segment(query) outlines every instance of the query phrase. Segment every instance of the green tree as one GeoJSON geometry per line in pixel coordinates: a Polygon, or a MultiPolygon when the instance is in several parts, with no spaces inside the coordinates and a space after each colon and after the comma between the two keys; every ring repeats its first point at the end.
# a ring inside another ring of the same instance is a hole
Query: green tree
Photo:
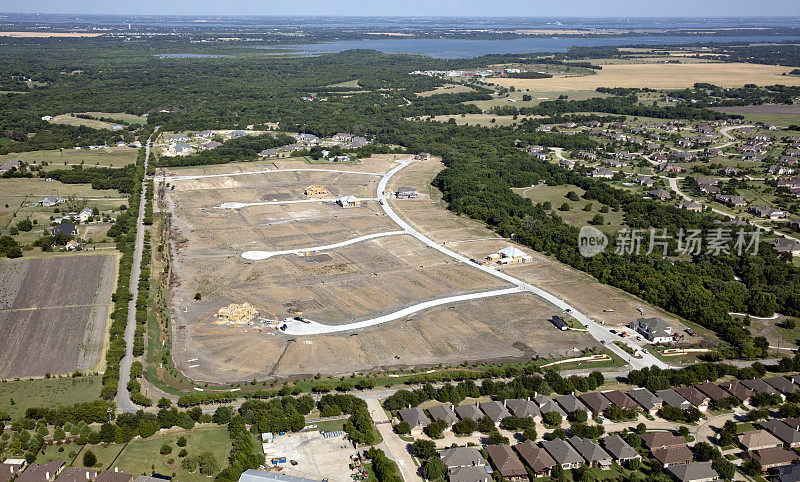
{"type": "Polygon", "coordinates": [[[432,457],[423,464],[422,469],[422,473],[426,480],[435,480],[442,479],[446,476],[447,469],[440,457],[432,457]]]}
{"type": "Polygon", "coordinates": [[[96,456],[93,451],[89,450],[88,450],[84,452],[82,459],[83,465],[87,467],[93,467],[97,464],[97,460],[96,456]]]}
{"type": "Polygon", "coordinates": [[[436,454],[436,445],[433,441],[421,439],[413,441],[412,447],[412,451],[415,456],[420,459],[424,460],[430,458],[436,454]]]}

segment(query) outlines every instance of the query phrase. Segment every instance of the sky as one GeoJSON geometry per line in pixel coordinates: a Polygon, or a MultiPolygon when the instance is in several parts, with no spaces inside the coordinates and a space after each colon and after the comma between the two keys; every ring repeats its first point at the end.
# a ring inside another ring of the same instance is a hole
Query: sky
{"type": "Polygon", "coordinates": [[[380,16],[531,16],[535,17],[570,16],[638,17],[761,16],[800,16],[800,0],[554,0],[241,0],[229,1],[209,0],[146,0],[126,1],[104,0],[0,0],[0,12],[17,13],[128,14],[179,15],[307,15],[380,16]]]}

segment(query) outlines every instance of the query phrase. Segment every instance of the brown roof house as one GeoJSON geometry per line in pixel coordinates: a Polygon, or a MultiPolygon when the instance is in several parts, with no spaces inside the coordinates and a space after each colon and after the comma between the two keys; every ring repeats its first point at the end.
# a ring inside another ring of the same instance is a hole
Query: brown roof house
{"type": "Polygon", "coordinates": [[[755,392],[736,381],[730,382],[725,382],[718,385],[736,398],[741,402],[745,404],[749,402],[751,398],[755,395],[755,392]]]}
{"type": "Polygon", "coordinates": [[[603,395],[613,404],[622,409],[632,409],[630,408],[638,409],[640,408],[639,404],[638,404],[626,394],[618,390],[613,390],[611,391],[603,392],[603,395]]]}
{"type": "Polygon", "coordinates": [[[782,446],[782,441],[765,430],[752,430],[739,435],[738,439],[741,446],[747,451],[771,448],[780,447],[782,446]]]}
{"type": "Polygon", "coordinates": [[[601,415],[605,409],[609,407],[611,403],[603,394],[596,392],[592,392],[590,393],[586,393],[579,396],[580,401],[590,410],[593,417],[597,417],[601,415]]]}
{"type": "Polygon", "coordinates": [[[784,377],[780,376],[775,376],[777,377],[765,378],[764,381],[765,382],[783,394],[786,395],[793,393],[799,388],[790,381],[784,377]]]}
{"type": "Polygon", "coordinates": [[[532,418],[536,424],[542,422],[542,417],[539,408],[534,402],[524,399],[507,399],[505,402],[506,407],[514,416],[522,419],[525,418],[532,418]]]}
{"type": "Polygon", "coordinates": [[[694,387],[681,387],[675,389],[675,392],[684,398],[702,412],[707,412],[711,398],[694,387]]]}
{"type": "Polygon", "coordinates": [[[64,470],[58,478],[58,482],[86,482],[94,480],[98,474],[98,469],[75,467],[69,467],[64,470]]]}
{"type": "Polygon", "coordinates": [[[98,475],[95,479],[95,482],[133,482],[133,476],[126,473],[113,471],[109,470],[105,470],[98,475]]]}
{"type": "Polygon", "coordinates": [[[693,452],[685,445],[677,447],[661,448],[652,450],[652,455],[666,468],[678,465],[685,465],[691,463],[693,460],[693,452]]]}
{"type": "Polygon", "coordinates": [[[716,401],[724,399],[732,396],[724,390],[718,386],[710,382],[707,382],[694,387],[699,391],[709,397],[712,401],[716,401]]]}
{"type": "Polygon", "coordinates": [[[401,420],[408,423],[411,429],[411,434],[421,434],[425,426],[430,425],[430,421],[422,409],[418,407],[400,410],[398,414],[401,420]]]}
{"type": "Polygon", "coordinates": [[[545,449],[538,446],[530,440],[529,440],[515,446],[515,448],[525,463],[530,467],[537,477],[548,477],[556,463],[552,457],[545,449]]]}
{"type": "Polygon", "coordinates": [[[16,480],[22,482],[53,482],[56,478],[66,466],[66,462],[61,460],[55,460],[45,465],[41,464],[30,464],[25,470],[16,480]]]}
{"type": "Polygon", "coordinates": [[[709,462],[695,462],[684,465],[671,466],[668,470],[675,480],[679,482],[709,482],[717,479],[718,475],[712,466],[712,462],[708,461],[709,462]]]}
{"type": "Polygon", "coordinates": [[[757,394],[763,393],[773,395],[778,395],[779,393],[777,390],[763,380],[761,379],[749,379],[741,382],[743,386],[747,387],[753,391],[757,394]]]}
{"type": "Polygon", "coordinates": [[[641,435],[641,438],[646,447],[652,450],[667,448],[674,448],[684,446],[686,446],[686,441],[684,437],[675,435],[670,432],[660,431],[655,432],[647,432],[641,435]]]}
{"type": "Polygon", "coordinates": [[[527,478],[527,472],[524,466],[510,446],[506,444],[499,444],[495,445],[487,445],[486,450],[489,456],[490,461],[495,468],[504,478],[512,480],[522,480],[527,478]]]}
{"type": "Polygon", "coordinates": [[[795,462],[799,457],[795,452],[778,447],[775,447],[769,448],[749,451],[746,456],[761,463],[762,468],[766,470],[771,468],[789,465],[795,462]]]}
{"type": "Polygon", "coordinates": [[[5,481],[9,480],[21,472],[26,463],[26,459],[6,459],[0,466],[0,481],[5,481]]]}

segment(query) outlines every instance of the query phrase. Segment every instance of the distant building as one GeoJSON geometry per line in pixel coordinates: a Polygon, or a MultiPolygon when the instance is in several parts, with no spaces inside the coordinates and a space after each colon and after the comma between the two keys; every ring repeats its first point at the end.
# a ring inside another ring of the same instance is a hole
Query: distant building
{"type": "Polygon", "coordinates": [[[64,202],[64,198],[60,196],[48,195],[38,201],[37,205],[38,204],[44,207],[51,207],[64,202]]]}
{"type": "Polygon", "coordinates": [[[249,469],[242,473],[237,482],[320,482],[316,480],[300,477],[291,476],[279,473],[262,471],[253,469],[249,469]]]}
{"type": "Polygon", "coordinates": [[[351,208],[360,206],[360,202],[355,196],[349,195],[348,196],[344,196],[337,199],[336,202],[340,207],[345,208],[351,208]]]}
{"type": "Polygon", "coordinates": [[[640,318],[636,320],[636,331],[653,343],[667,343],[672,341],[672,327],[665,321],[659,317],[653,317],[649,318],[640,318]]]}
{"type": "Polygon", "coordinates": [[[52,235],[60,234],[73,235],[77,235],[78,231],[75,223],[63,223],[59,225],[52,227],[50,231],[52,235]]]}
{"type": "Polygon", "coordinates": [[[418,192],[416,189],[409,187],[399,187],[396,193],[396,198],[401,199],[412,199],[418,197],[418,192]]]}

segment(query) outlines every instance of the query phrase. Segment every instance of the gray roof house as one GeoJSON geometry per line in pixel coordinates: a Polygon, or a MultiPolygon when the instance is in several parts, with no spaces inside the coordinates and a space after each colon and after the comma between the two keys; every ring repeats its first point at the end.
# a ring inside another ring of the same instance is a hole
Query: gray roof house
{"type": "Polygon", "coordinates": [[[780,376],[775,376],[777,377],[765,378],[764,381],[765,382],[780,392],[787,395],[796,391],[798,387],[784,377],[780,376]]]}
{"type": "Polygon", "coordinates": [[[478,407],[474,405],[463,405],[461,406],[457,406],[454,410],[460,419],[471,419],[477,422],[484,418],[484,414],[478,407]]]}
{"type": "Polygon", "coordinates": [[[449,405],[436,405],[428,409],[429,414],[433,420],[438,421],[442,420],[446,423],[448,428],[450,427],[458,421],[456,414],[453,410],[449,405]]]}
{"type": "Polygon", "coordinates": [[[794,448],[800,446],[800,432],[796,430],[784,422],[779,420],[771,419],[759,423],[765,429],[781,440],[782,440],[786,448],[794,448]]]}
{"type": "Polygon", "coordinates": [[[582,394],[577,398],[590,410],[592,415],[596,417],[602,414],[603,411],[611,405],[611,403],[602,393],[596,392],[582,394]]]}
{"type": "Polygon", "coordinates": [[[501,402],[497,401],[488,401],[480,404],[480,409],[493,421],[498,425],[502,419],[511,416],[511,414],[501,402]]]}
{"type": "Polygon", "coordinates": [[[439,455],[445,466],[449,469],[456,467],[479,466],[486,466],[487,464],[486,460],[482,456],[478,447],[455,447],[453,448],[449,448],[439,451],[439,455]]]}
{"type": "Polygon", "coordinates": [[[531,418],[537,421],[541,421],[541,414],[537,405],[532,401],[524,399],[507,399],[505,402],[507,408],[511,413],[513,415],[519,418],[531,418]]]}
{"type": "Polygon", "coordinates": [[[636,321],[636,331],[653,343],[668,343],[672,341],[672,327],[666,321],[659,317],[653,317],[649,318],[638,318],[636,321]]]}
{"type": "Polygon", "coordinates": [[[761,393],[765,393],[775,395],[779,393],[775,388],[761,379],[752,379],[748,380],[745,380],[741,382],[743,386],[752,390],[757,394],[761,393]]]}
{"type": "Polygon", "coordinates": [[[569,439],[570,445],[584,458],[589,466],[595,466],[608,467],[612,462],[612,456],[605,451],[596,443],[590,439],[574,436],[569,439]]]}
{"type": "Polygon", "coordinates": [[[564,411],[554,400],[547,396],[543,395],[539,395],[533,398],[535,402],[539,407],[540,411],[543,415],[555,411],[564,417],[567,415],[564,411]]]}
{"type": "Polygon", "coordinates": [[[684,410],[689,408],[693,405],[674,390],[670,389],[666,389],[662,390],[659,390],[655,392],[657,396],[661,398],[664,402],[667,405],[684,410]]]}
{"type": "Polygon", "coordinates": [[[448,471],[448,478],[449,482],[492,482],[492,478],[487,469],[489,468],[484,466],[485,467],[456,467],[448,471]]]}
{"type": "Polygon", "coordinates": [[[637,388],[627,392],[627,395],[635,401],[648,412],[654,413],[660,409],[663,404],[663,400],[645,388],[637,388]]]}
{"type": "Polygon", "coordinates": [[[430,421],[421,408],[417,407],[405,409],[399,411],[399,416],[401,420],[408,423],[412,430],[416,428],[420,429],[430,424],[430,421]]]}
{"type": "Polygon", "coordinates": [[[694,462],[684,465],[676,465],[668,467],[668,472],[679,482],[707,482],[715,480],[718,478],[718,474],[712,467],[712,462],[708,461],[709,462],[694,462]]]}
{"type": "Polygon", "coordinates": [[[584,459],[572,446],[562,439],[555,439],[551,440],[545,440],[540,443],[543,447],[562,468],[566,470],[579,467],[579,466],[584,465],[584,459]]]}
{"type": "Polygon", "coordinates": [[[620,436],[615,434],[604,437],[602,440],[603,445],[607,452],[613,457],[613,461],[617,463],[623,463],[633,459],[641,459],[641,455],[620,436]]]}
{"type": "Polygon", "coordinates": [[[555,398],[555,401],[563,408],[565,412],[570,413],[570,414],[578,410],[589,411],[585,405],[576,397],[573,395],[569,394],[567,395],[562,395],[555,398]]]}

